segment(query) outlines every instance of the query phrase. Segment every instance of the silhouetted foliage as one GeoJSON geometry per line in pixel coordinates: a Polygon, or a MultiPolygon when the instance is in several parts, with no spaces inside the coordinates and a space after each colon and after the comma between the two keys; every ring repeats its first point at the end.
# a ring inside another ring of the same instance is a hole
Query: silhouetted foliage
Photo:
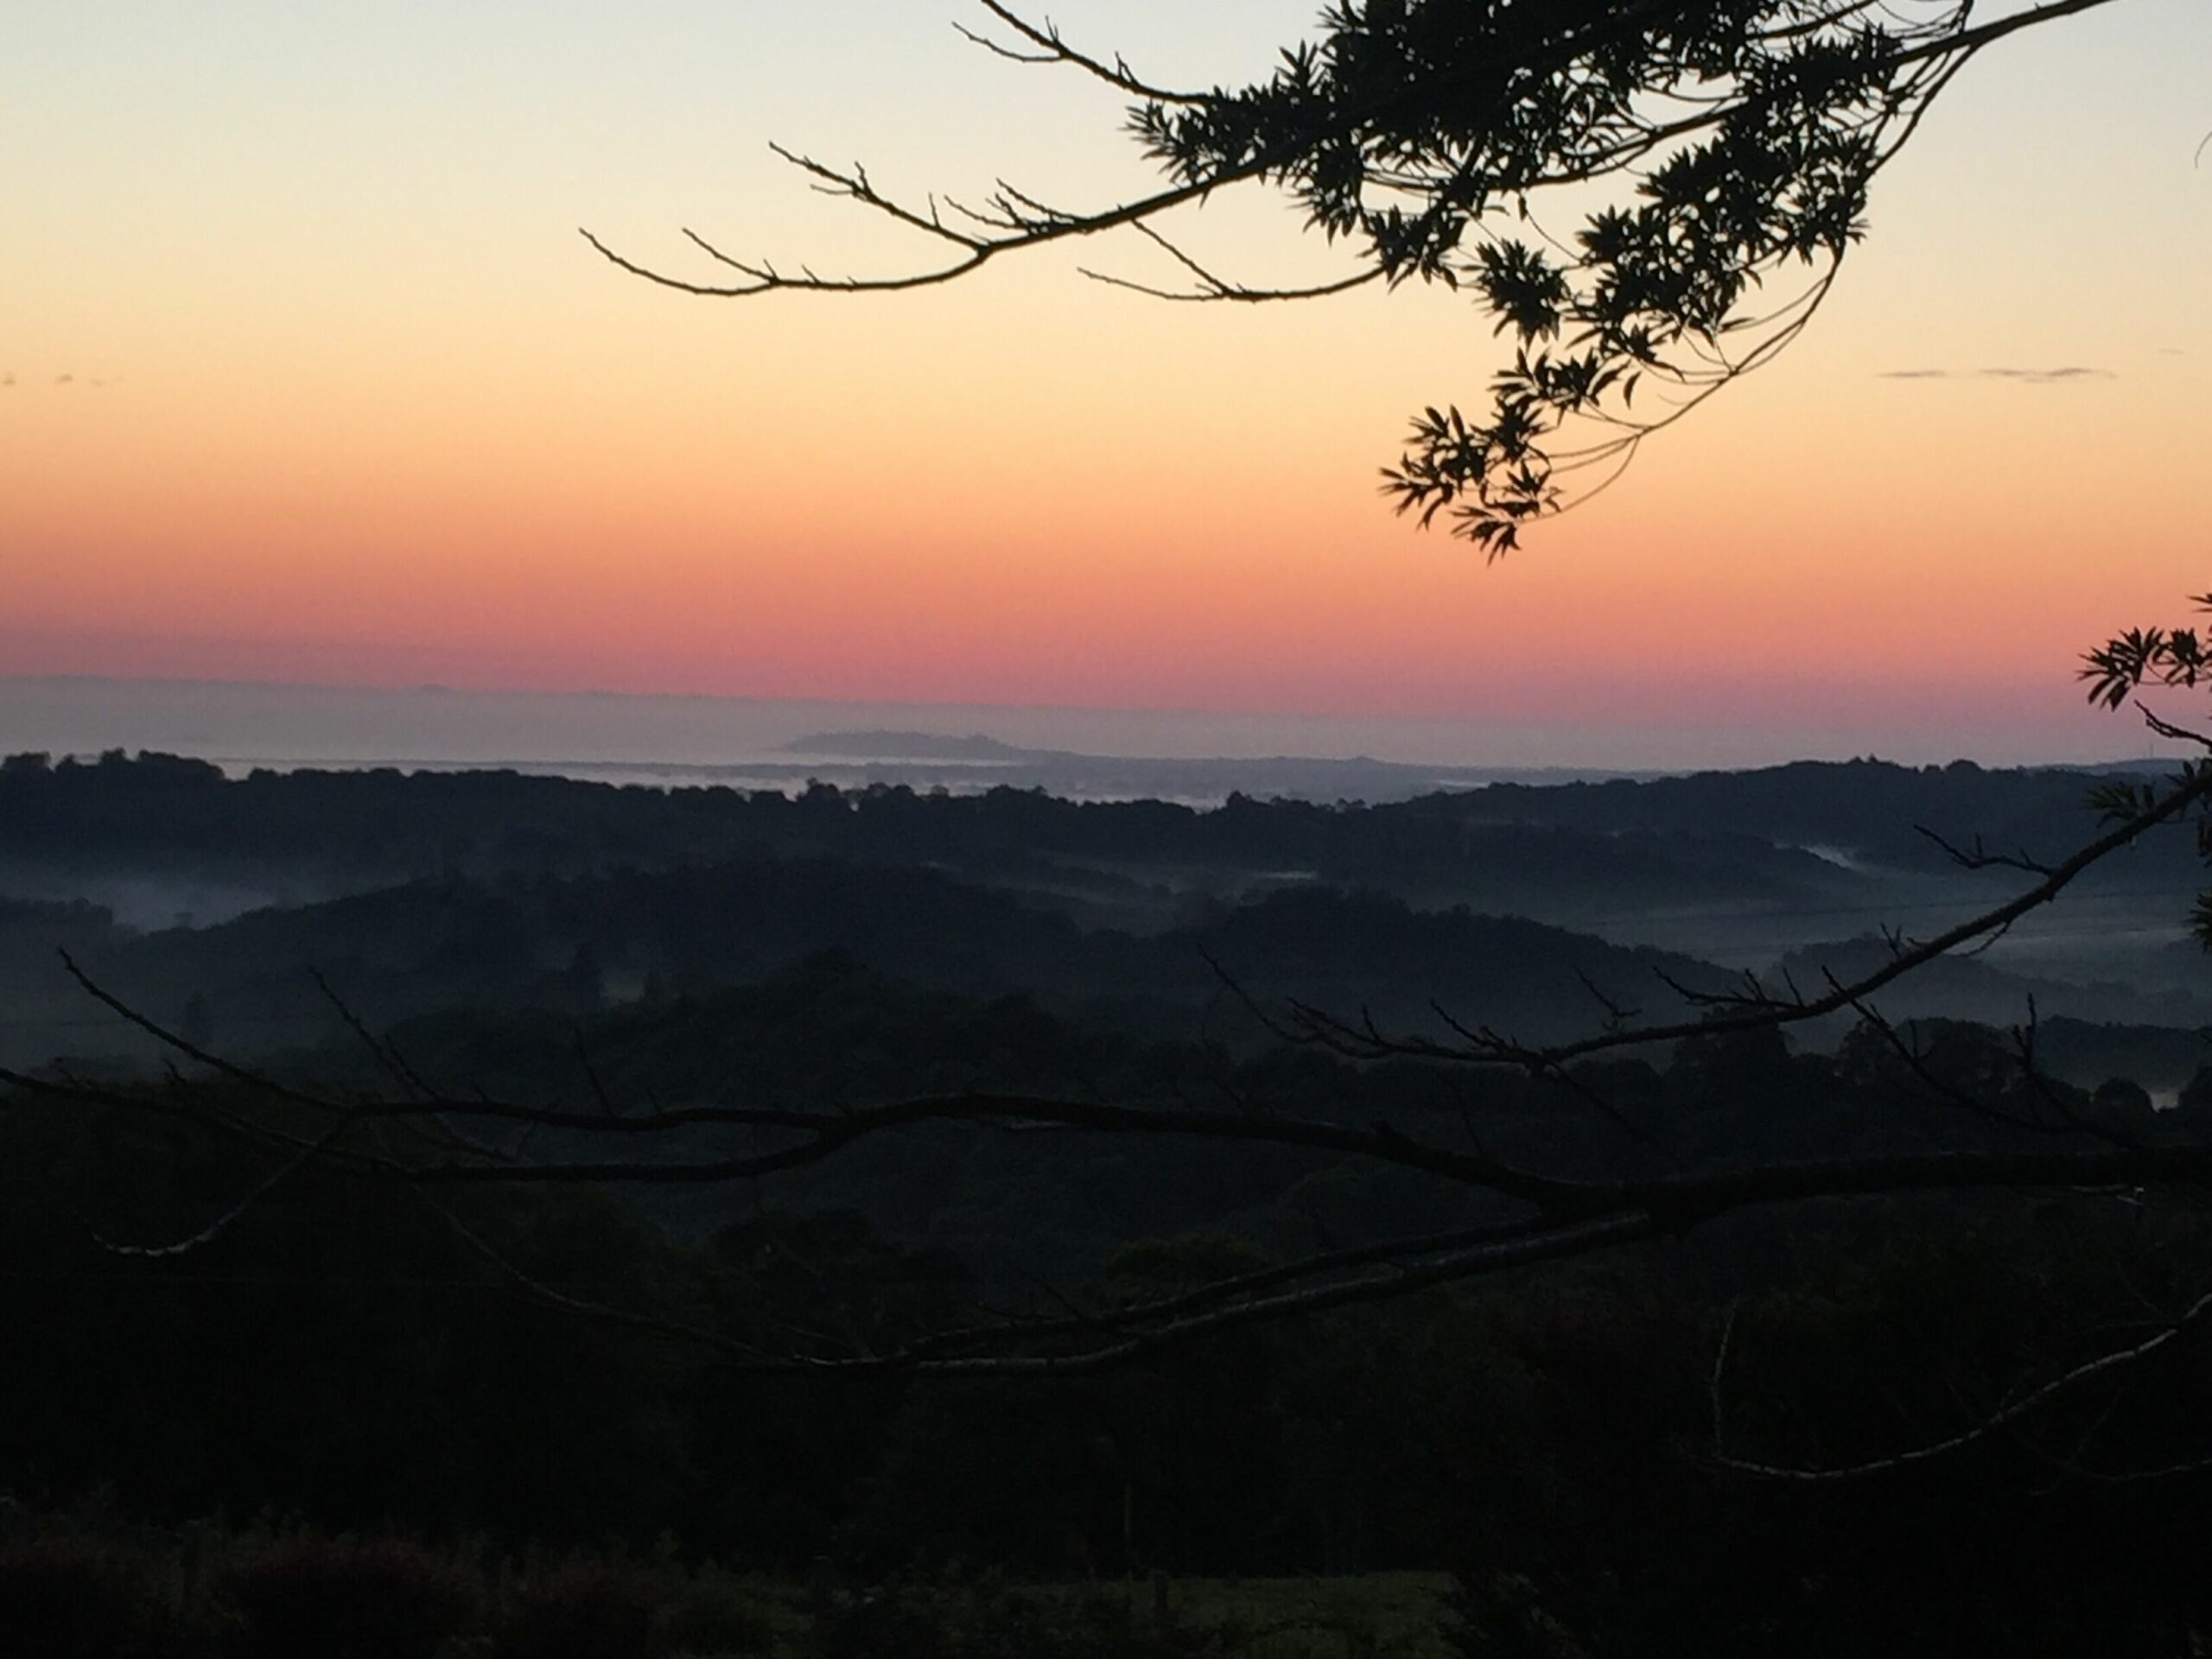
{"type": "Polygon", "coordinates": [[[1185,286],[1166,297],[1230,303],[1320,297],[1368,284],[1437,283],[1466,294],[1515,345],[1480,415],[1432,405],[1415,417],[1409,448],[1384,480],[1399,508],[1428,523],[1440,514],[1494,556],[1516,545],[1523,527],[1630,458],[1642,441],[1789,344],[1819,307],[1862,225],[1873,179],[1910,137],[1933,100],[1976,53],[2018,31],[2109,2],[2055,0],[1986,22],[1960,0],[1338,0],[1321,13],[1317,36],[1280,52],[1271,75],[1240,87],[1164,88],[995,0],[982,2],[1014,44],[972,36],[1005,56],[1084,72],[1133,99],[1128,130],[1168,181],[1159,193],[1096,211],[1068,211],[1004,181],[976,207],[933,197],[910,204],[880,190],[862,167],[842,169],[779,149],[821,189],[893,219],[938,247],[946,263],[888,277],[829,276],[732,255],[692,232],[685,235],[722,269],[721,283],[678,278],[588,240],[623,269],[683,291],[721,296],[895,290],[957,279],[1010,252],[1134,226],[1167,251],[1185,286]],[[1219,275],[1164,235],[1158,222],[1175,209],[1248,183],[1279,187],[1355,268],[1343,278],[1294,289],[1255,286],[1219,275]],[[1552,230],[1543,218],[1560,197],[1577,227],[1552,230]]]}

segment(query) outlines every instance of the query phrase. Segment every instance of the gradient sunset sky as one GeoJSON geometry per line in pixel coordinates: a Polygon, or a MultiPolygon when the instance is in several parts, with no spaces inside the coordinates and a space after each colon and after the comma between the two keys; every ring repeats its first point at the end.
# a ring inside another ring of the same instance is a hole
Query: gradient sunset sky
{"type": "MultiPolygon", "coordinates": [[[[1499,564],[1392,518],[1374,486],[1414,409],[1478,396],[1497,346],[1465,301],[1415,291],[1250,311],[1168,306],[1082,280],[1078,263],[1158,278],[1158,255],[1133,241],[1027,257],[948,289],[883,298],[685,299],[617,273],[574,234],[581,224],[648,262],[694,269],[677,227],[788,264],[888,271],[931,251],[805,190],[766,142],[866,163],[887,189],[978,194],[998,172],[1060,204],[1102,204],[1151,181],[1107,90],[989,59],[956,35],[963,0],[213,1],[199,6],[34,0],[10,11],[0,149],[0,672],[1158,708],[1776,730],[1986,728],[1992,757],[2128,751],[2136,730],[2082,713],[2070,666],[2113,627],[2177,618],[2212,581],[2212,3],[2128,0],[2014,40],[1968,69],[1888,175],[1829,309],[1783,360],[1651,445],[1624,484],[1499,564]]],[[[1057,0],[1054,22],[1172,83],[1249,79],[1310,26],[1315,0],[1057,0]]],[[[1257,194],[1187,215],[1178,228],[1214,263],[1255,280],[1332,270],[1281,199],[1257,194]]]]}

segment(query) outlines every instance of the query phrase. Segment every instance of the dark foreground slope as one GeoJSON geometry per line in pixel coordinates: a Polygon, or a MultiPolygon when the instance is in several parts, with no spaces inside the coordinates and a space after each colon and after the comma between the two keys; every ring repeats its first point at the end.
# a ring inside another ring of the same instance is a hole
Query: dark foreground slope
{"type": "MultiPolygon", "coordinates": [[[[978,1573],[1065,1580],[1441,1568],[1468,1586],[1459,1652],[1488,1656],[2183,1652],[2212,1618],[2201,1556],[2212,1509],[2206,1350],[2193,1339],[1995,1434],[1976,1433],[2005,1402],[2183,1312],[2212,1281],[2212,1231],[2189,1192],[2047,1189],[1770,1206],[1599,1255],[1145,1351],[1116,1370],[1048,1381],[823,1369],[979,1322],[1101,1317],[1412,1236],[1497,1230],[1519,1201],[1327,1144],[938,1122],[866,1139],[808,1166],[729,1182],[651,1178],[763,1148],[758,1124],[639,1130],[671,1109],[731,1104],[837,1120],[880,1103],[982,1091],[1332,1123],[1589,1184],[1845,1157],[2152,1144],[2207,1133],[2212,1088],[2195,1028],[2045,1020],[2035,1039],[1961,1021],[1719,1036],[1552,1072],[1367,1062],[1281,1040],[1253,1011],[1294,997],[1440,1033],[1437,1008],[1538,1041],[1592,1030],[1629,1006],[1666,1017],[1732,969],[1636,937],[1669,914],[1770,930],[1801,982],[1886,947],[1852,942],[1942,868],[1924,843],[1839,842],[1862,783],[1894,810],[2005,810],[2010,833],[2060,840],[2081,816],[2079,779],[1823,770],[1802,810],[1710,779],[1711,818],[1676,818],[1686,793],[1593,816],[1584,796],[1478,792],[1393,808],[1078,806],[1031,796],[656,794],[509,777],[220,779],[178,762],[10,768],[0,831],[24,895],[0,909],[0,1039],[46,1082],[0,1095],[0,1645],[26,1649],[22,1606],[134,1606],[104,1573],[138,1561],[212,1659],[263,1629],[218,1567],[253,1555],[238,1525],[391,1535],[483,1596],[450,1629],[513,1659],[509,1613],[575,1545],[840,1583],[785,1654],[1109,1656],[1231,1650],[1128,1622],[1046,1627],[978,1573]],[[193,1061],[135,1095],[159,1051],[60,971],[55,949],[193,1044],[272,1074],[292,1098],[193,1061]],[[333,1119],[398,1156],[509,1161],[544,1181],[424,1186],[372,1160],[302,1156],[333,1119]],[[292,899],[168,926],[99,902],[172,880],[292,899]],[[1732,1459],[1817,1469],[1954,1436],[1967,1446],[1880,1480],[1830,1483],[1749,1476],[1732,1459]],[[653,1149],[622,1182],[582,1184],[563,1171],[611,1136],[653,1149]],[[432,1109],[382,1128],[349,1109],[365,1096],[429,1098],[432,1109]],[[488,1101],[584,1112],[594,1126],[521,1127],[488,1101]],[[86,1555],[52,1515],[127,1516],[86,1555]]],[[[1934,982],[1998,1022],[2013,1000],[2184,1013],[2175,988],[2068,985],[2050,963],[1991,955],[1934,982]]],[[[296,1539],[269,1592],[390,1611],[410,1581],[296,1539]]],[[[593,1652],[716,1651],[669,1622],[595,1638],[574,1604],[566,1630],[593,1652]]],[[[2195,871],[2181,842],[2148,849],[2106,899],[2171,879],[2171,920],[2195,871]]],[[[326,1616],[290,1652],[372,1627],[326,1616]]]]}
{"type": "MultiPolygon", "coordinates": [[[[2212,1490],[2200,1475],[2127,1482],[2055,1478],[2058,1448],[2088,1446],[2103,1474],[2178,1468],[2204,1456],[2201,1353],[2130,1379],[2123,1412],[2101,1397],[1895,1483],[1831,1487],[1745,1478],[1717,1461],[1714,1344],[1731,1328],[1725,1432],[1732,1452],[1823,1462],[1872,1454],[1962,1426],[2126,1307],[2165,1306],[2212,1274],[2212,1238],[2192,1205],[2067,1193],[1835,1205],[1331,1317],[1229,1332],[1097,1377],[1048,1383],[755,1373],[732,1356],[830,1338],[874,1346],[1024,1300],[1101,1307],[1370,1237],[1481,1219],[1457,1187],[1328,1157],[950,1129],[887,1140],[807,1177],[706,1195],[552,1190],[450,1195],[451,1226],[403,1187],[326,1166],[301,1172],[185,1255],[123,1257],[98,1242],[155,1245],[202,1228],[272,1174],[273,1155],[160,1110],[86,1116],[22,1096],[0,1100],[0,1319],[41,1338],[0,1359],[0,1485],[36,1510],[86,1495],[168,1529],[251,1515],[467,1543],[472,1560],[589,1541],[801,1574],[819,1557],[860,1586],[953,1561],[1052,1579],[1433,1567],[1467,1573],[1482,1618],[1534,1615],[1587,1651],[1754,1653],[2075,1652],[2094,1636],[2141,1653],[2202,1612],[2201,1543],[2212,1490]],[[524,1294],[516,1274],[571,1299],[710,1327],[728,1350],[667,1341],[524,1294]]],[[[917,988],[823,960],[753,986],[584,1017],[438,1015],[394,1033],[422,1077],[630,1113],[700,1099],[868,1101],[912,1089],[1089,1087],[1112,1099],[1205,1090],[1264,1109],[1454,1131],[1529,1167],[1618,1168],[1977,1142],[1991,1126],[1940,1113],[1867,1044],[1826,1058],[1766,1041],[1693,1045],[1664,1069],[1611,1067],[1582,1076],[1637,1133],[1529,1080],[1142,1041],[1024,1003],[917,988]]],[[[2135,1136],[2198,1127],[2085,1091],[2068,1098],[2086,1129],[2135,1136]]],[[[1946,1033],[1943,1064],[1974,1076],[2002,1042],[1946,1033]]],[[[333,1087],[366,1076],[357,1049],[321,1057],[333,1087]]],[[[543,1135],[518,1152],[556,1160],[569,1149],[543,1135]]]]}

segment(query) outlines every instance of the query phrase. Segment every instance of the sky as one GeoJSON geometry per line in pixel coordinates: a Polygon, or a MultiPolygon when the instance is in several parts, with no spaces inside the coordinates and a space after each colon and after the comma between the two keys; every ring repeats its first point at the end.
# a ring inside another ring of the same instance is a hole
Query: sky
{"type": "MultiPolygon", "coordinates": [[[[576,237],[582,225],[642,260],[707,275],[678,229],[794,265],[891,270],[931,251],[809,190],[767,151],[770,140],[868,168],[887,189],[975,194],[1000,174],[1058,203],[1107,202],[1150,182],[1110,90],[993,59],[959,39],[964,0],[334,0],[32,1],[11,9],[0,90],[0,672],[1196,711],[1345,721],[1597,733],[1629,765],[1643,733],[1760,734],[1775,753],[1865,747],[2056,759],[2139,749],[2138,729],[2081,707],[2076,658],[2118,626],[2176,620],[2212,581],[2211,405],[2212,4],[2129,0],[2018,36],[1969,67],[1885,177],[1830,308],[1789,355],[1650,445],[1622,485],[1500,563],[1391,517],[1375,485],[1414,409],[1478,396],[1497,348],[1466,301],[1422,290],[1249,310],[1166,305],[1083,279],[1078,264],[1157,279],[1158,257],[1133,241],[1036,254],[945,289],[876,298],[689,299],[622,276],[576,237]]],[[[1062,0],[1053,21],[1170,83],[1249,79],[1311,27],[1313,0],[1062,0]]],[[[1208,259],[1256,280],[1335,271],[1279,197],[1214,202],[1176,227],[1208,259]]]]}

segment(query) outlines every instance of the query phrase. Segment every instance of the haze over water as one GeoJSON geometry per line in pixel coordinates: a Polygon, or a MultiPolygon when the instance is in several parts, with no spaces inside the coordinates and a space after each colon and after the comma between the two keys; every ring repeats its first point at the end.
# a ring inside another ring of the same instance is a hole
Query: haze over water
{"type": "Polygon", "coordinates": [[[1914,764],[1967,758],[1998,765],[2121,759],[2143,753],[2133,722],[2083,721],[2038,732],[1998,727],[1901,729],[1876,721],[1824,730],[1605,726],[946,703],[342,687],[55,676],[0,679],[0,753],[31,750],[89,755],[116,748],[168,752],[208,760],[231,769],[396,766],[403,768],[506,766],[621,782],[793,788],[810,774],[841,782],[871,777],[987,784],[1011,757],[950,753],[926,755],[848,742],[830,750],[793,750],[810,737],[889,733],[990,739],[1015,749],[1179,761],[1367,758],[1405,766],[1528,772],[1681,771],[1870,755],[1914,764]]]}

